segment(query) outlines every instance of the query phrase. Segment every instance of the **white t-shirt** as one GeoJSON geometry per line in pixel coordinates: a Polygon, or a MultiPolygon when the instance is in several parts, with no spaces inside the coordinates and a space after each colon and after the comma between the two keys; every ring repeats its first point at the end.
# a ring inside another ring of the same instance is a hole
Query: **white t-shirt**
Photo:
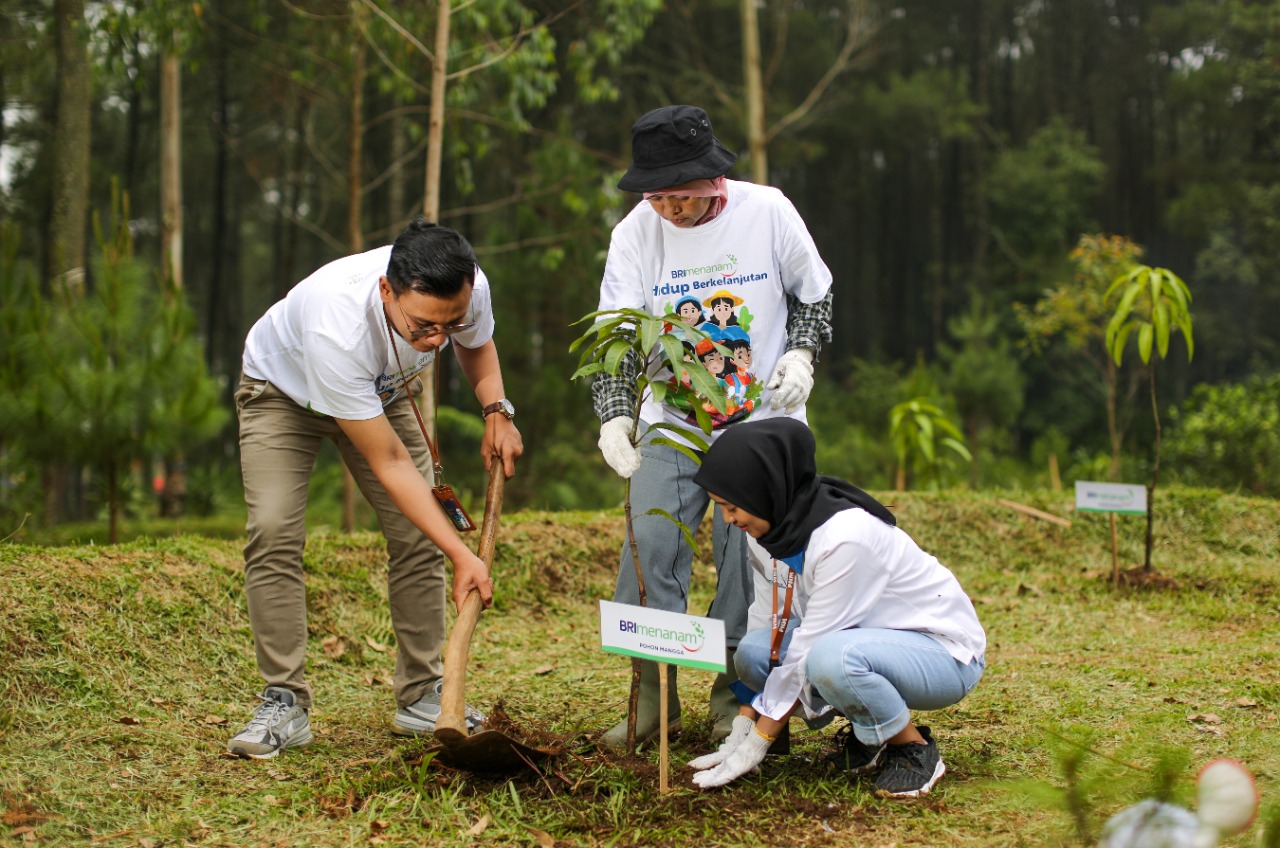
{"type": "MultiPolygon", "coordinates": [[[[257,321],[247,336],[242,369],[247,377],[267,380],[301,406],[318,413],[346,420],[365,420],[377,417],[401,392],[405,383],[419,374],[434,360],[435,352],[420,353],[398,334],[389,335],[378,282],[387,269],[392,247],[386,246],[330,262],[299,283],[257,321]],[[402,369],[390,344],[394,340],[402,369]]],[[[466,348],[480,347],[492,338],[494,323],[488,281],[477,266],[467,320],[477,326],[449,337],[466,348]]]]}
{"type": "MultiPolygon", "coordinates": [[[[753,417],[757,419],[784,414],[766,403],[771,392],[764,387],[786,346],[787,294],[805,303],[819,303],[827,294],[833,279],[801,217],[789,200],[777,188],[730,180],[726,208],[710,222],[693,228],[680,228],[663,219],[648,202],[640,202],[613,230],[601,288],[599,309],[640,308],[656,315],[674,314],[667,331],[679,336],[691,356],[698,356],[717,379],[728,403],[725,415],[706,404],[716,429],[753,417]],[[681,330],[691,324],[711,333],[713,339],[735,352],[732,360],[724,357],[700,337],[681,330]]],[[[647,398],[641,409],[641,419],[650,424],[665,422],[687,427],[697,419],[691,411],[647,398]]],[[[804,407],[790,416],[805,421],[804,407]]],[[[675,379],[665,368],[659,378],[675,379]]]]}
{"type": "MultiPolygon", "coordinates": [[[[802,574],[796,576],[791,617],[800,620],[780,665],[769,674],[763,691],[756,698],[752,706],[762,714],[779,720],[798,699],[807,718],[815,718],[831,709],[810,686],[805,673],[806,660],[813,645],[825,635],[854,627],[906,630],[923,633],[941,644],[958,662],[967,663],[985,653],[986,637],[973,605],[952,572],[918,546],[904,530],[890,526],[857,507],[837,513],[812,533],[806,548],[802,574]]],[[[753,538],[748,538],[750,558],[755,574],[755,600],[749,609],[749,630],[768,628],[773,607],[774,560],[753,538]]],[[[779,616],[784,602],[787,565],[777,562],[779,616]]]]}

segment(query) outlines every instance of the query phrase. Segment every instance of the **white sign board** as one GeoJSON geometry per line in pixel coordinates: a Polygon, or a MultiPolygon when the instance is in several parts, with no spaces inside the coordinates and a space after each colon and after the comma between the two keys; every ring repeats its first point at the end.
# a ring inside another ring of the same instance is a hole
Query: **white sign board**
{"type": "Polygon", "coordinates": [[[689,615],[600,600],[601,644],[604,651],[645,659],[719,672],[726,671],[726,643],[723,621],[689,615]]]}
{"type": "Polygon", "coordinates": [[[1128,514],[1145,514],[1147,507],[1146,489],[1145,485],[1076,481],[1076,509],[1082,511],[1123,513],[1128,514]]]}

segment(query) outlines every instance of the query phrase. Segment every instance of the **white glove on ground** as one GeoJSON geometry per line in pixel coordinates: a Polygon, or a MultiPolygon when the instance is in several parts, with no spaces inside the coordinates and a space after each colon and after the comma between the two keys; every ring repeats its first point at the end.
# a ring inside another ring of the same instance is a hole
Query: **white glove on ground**
{"type": "Polygon", "coordinates": [[[631,434],[634,422],[626,416],[619,416],[602,423],[598,445],[604,458],[611,468],[623,478],[630,478],[641,465],[641,458],[639,452],[632,443],[631,434]]]}
{"type": "Polygon", "coordinates": [[[785,352],[779,360],[772,376],[766,386],[774,392],[770,401],[772,407],[781,409],[788,414],[800,408],[806,401],[813,387],[813,350],[797,348],[785,352]]]}
{"type": "Polygon", "coordinates": [[[722,786],[756,768],[763,760],[771,743],[757,732],[754,728],[722,764],[711,770],[701,771],[694,775],[692,779],[695,784],[704,789],[722,786]]]}
{"type": "Polygon", "coordinates": [[[719,765],[729,758],[739,745],[754,729],[754,722],[746,716],[740,714],[733,719],[731,732],[717,751],[699,757],[689,762],[688,766],[696,770],[703,770],[719,765]]]}

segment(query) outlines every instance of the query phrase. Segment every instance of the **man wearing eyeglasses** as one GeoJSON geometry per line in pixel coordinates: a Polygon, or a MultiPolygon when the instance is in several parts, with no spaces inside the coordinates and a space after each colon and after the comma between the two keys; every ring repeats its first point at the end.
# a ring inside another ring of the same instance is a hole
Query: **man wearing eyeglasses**
{"type": "MultiPolygon", "coordinates": [[[[322,442],[331,439],[378,517],[387,542],[389,603],[398,646],[394,683],[397,706],[391,729],[402,736],[432,733],[438,716],[446,608],[444,557],[453,563],[452,598],[457,607],[474,588],[488,607],[494,590],[485,563],[468,549],[432,492],[432,456],[408,394],[421,392],[420,376],[449,342],[473,389],[486,424],[481,449],[486,465],[500,460],[509,479],[523,446],[505,390],[493,334],[494,322],[489,285],[467,241],[455,231],[418,218],[389,246],[339,259],[320,268],[269,309],[248,333],[236,402],[240,428],[240,451],[247,509],[246,594],[259,671],[267,684],[250,724],[228,742],[229,753],[262,759],[313,741],[308,718],[313,692],[304,675],[307,636],[303,560],[308,483],[322,442]]],[[[468,725],[481,723],[484,717],[468,707],[468,725]]]]}

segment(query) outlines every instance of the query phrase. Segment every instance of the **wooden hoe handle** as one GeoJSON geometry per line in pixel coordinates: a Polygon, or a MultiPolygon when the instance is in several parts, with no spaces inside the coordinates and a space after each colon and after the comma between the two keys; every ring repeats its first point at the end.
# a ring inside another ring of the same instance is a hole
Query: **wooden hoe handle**
{"type": "MultiPolygon", "coordinates": [[[[465,598],[448,640],[444,657],[444,669],[440,715],[436,727],[438,733],[442,729],[456,731],[464,736],[468,734],[465,721],[465,693],[466,673],[472,636],[483,608],[483,603],[478,589],[473,588],[465,598]]],[[[486,495],[485,511],[480,539],[479,557],[491,568],[503,498],[504,473],[501,459],[495,456],[491,460],[489,484],[486,495]]]]}

